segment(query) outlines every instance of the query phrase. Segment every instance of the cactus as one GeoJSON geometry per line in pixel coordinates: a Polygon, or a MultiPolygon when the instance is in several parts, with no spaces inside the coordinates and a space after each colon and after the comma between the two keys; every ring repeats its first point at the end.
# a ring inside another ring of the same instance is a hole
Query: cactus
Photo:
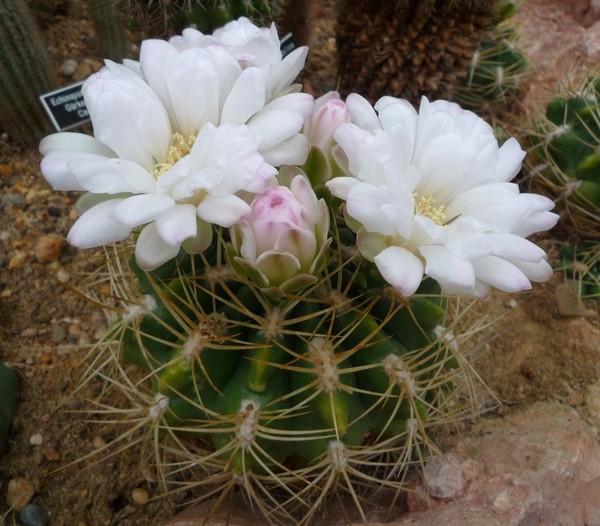
{"type": "Polygon", "coordinates": [[[408,469],[436,450],[432,438],[437,427],[474,414],[475,392],[465,392],[465,385],[477,390],[464,354],[458,349],[470,334],[455,335],[448,322],[456,326],[463,309],[454,310],[432,281],[425,281],[417,295],[405,300],[385,284],[374,267],[354,254],[354,234],[342,226],[335,228],[334,245],[324,279],[300,293],[276,293],[261,288],[231,272],[229,243],[221,237],[204,255],[179,254],[178,258],[151,272],[141,271],[132,255],[110,260],[115,296],[139,299],[126,305],[112,325],[108,343],[120,341],[118,360],[134,363],[147,372],[139,384],[117,365],[123,388],[140,400],[134,416],[144,422],[173,467],[171,474],[163,464],[161,471],[171,484],[181,484],[180,477],[201,478],[208,495],[230,491],[239,486],[271,523],[305,523],[338,485],[346,488],[357,500],[360,486],[401,489],[408,469]]]}
{"type": "Polygon", "coordinates": [[[281,14],[287,0],[186,0],[164,1],[155,2],[146,0],[127,0],[128,10],[134,14],[135,18],[140,20],[144,29],[148,32],[157,36],[163,36],[178,32],[188,25],[193,25],[204,33],[209,33],[228,22],[241,17],[246,17],[261,25],[267,25],[281,14]]]}
{"type": "Polygon", "coordinates": [[[344,95],[354,90],[373,100],[384,94],[398,96],[417,102],[423,94],[431,98],[450,99],[456,84],[465,78],[468,66],[486,31],[493,25],[496,7],[496,1],[451,1],[447,2],[402,0],[398,2],[379,0],[367,3],[357,0],[350,1],[338,0],[337,5],[337,28],[338,60],[340,71],[340,90],[344,95]]]}
{"type": "Polygon", "coordinates": [[[600,216],[600,156],[597,151],[600,144],[600,108],[599,104],[600,88],[600,78],[590,75],[578,89],[565,89],[563,94],[558,95],[547,104],[543,115],[535,115],[528,129],[531,144],[530,169],[533,185],[556,200],[561,212],[562,225],[576,237],[586,239],[595,239],[599,237],[598,223],[600,216]]]}
{"type": "Polygon", "coordinates": [[[87,0],[88,7],[91,19],[95,28],[98,51],[100,55],[109,59],[118,61],[122,59],[128,54],[128,46],[123,23],[121,19],[121,14],[114,0],[87,0]]]}
{"type": "Polygon", "coordinates": [[[566,282],[572,287],[580,298],[585,299],[593,298],[600,301],[600,245],[592,242],[583,242],[565,245],[559,252],[559,264],[557,269],[562,271],[565,277],[566,282]]]}
{"type": "Polygon", "coordinates": [[[519,87],[527,70],[528,64],[525,58],[517,46],[517,34],[513,28],[504,24],[495,26],[483,40],[480,47],[475,53],[467,70],[467,77],[457,88],[453,96],[454,100],[463,106],[472,110],[479,114],[492,110],[509,107],[510,103],[516,100],[519,87]]]}
{"type": "Polygon", "coordinates": [[[25,2],[18,0],[3,0],[0,4],[0,96],[2,100],[2,110],[0,114],[0,128],[7,132],[12,138],[25,145],[36,145],[41,138],[52,130],[51,123],[44,111],[38,97],[56,87],[55,81],[39,31],[25,2]]]}

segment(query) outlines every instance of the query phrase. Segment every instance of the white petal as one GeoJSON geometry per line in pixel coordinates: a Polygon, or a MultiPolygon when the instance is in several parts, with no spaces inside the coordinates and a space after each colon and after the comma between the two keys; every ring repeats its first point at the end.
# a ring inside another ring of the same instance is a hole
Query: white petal
{"type": "Polygon", "coordinates": [[[71,152],[83,152],[108,157],[116,157],[115,152],[99,141],[94,137],[80,133],[66,132],[61,132],[49,135],[42,139],[39,146],[39,150],[42,155],[46,155],[53,151],[57,150],[71,152]]]}
{"type": "Polygon", "coordinates": [[[114,210],[124,199],[112,199],[98,204],[87,211],[75,222],[68,235],[67,239],[69,243],[80,248],[89,248],[101,246],[123,240],[128,237],[131,232],[131,228],[121,223],[114,218],[113,213],[114,210]]]}
{"type": "Polygon", "coordinates": [[[142,194],[140,195],[135,195],[126,199],[117,206],[114,211],[115,218],[122,223],[132,228],[139,225],[155,220],[159,215],[173,207],[175,203],[173,199],[166,195],[142,194]]]}
{"type": "Polygon", "coordinates": [[[443,286],[447,284],[468,288],[475,286],[475,273],[472,264],[467,260],[461,259],[451,252],[446,247],[439,245],[429,245],[418,248],[420,252],[426,260],[425,273],[437,281],[443,286]]]}
{"type": "Polygon", "coordinates": [[[221,197],[215,197],[208,194],[199,205],[197,209],[197,216],[210,223],[225,227],[229,227],[236,223],[245,216],[250,213],[250,206],[240,198],[233,195],[228,195],[221,197]]]}
{"type": "Polygon", "coordinates": [[[110,159],[104,159],[101,163],[96,159],[73,159],[68,162],[68,166],[83,188],[88,191],[96,193],[107,193],[111,194],[124,192],[137,193],[153,193],[155,189],[155,179],[144,169],[134,162],[116,158],[110,159]]]}
{"type": "Polygon", "coordinates": [[[554,271],[548,262],[544,259],[538,262],[530,262],[511,260],[509,261],[512,263],[523,272],[526,277],[531,281],[542,282],[549,280],[553,275],[554,271]]]}
{"type": "Polygon", "coordinates": [[[326,182],[326,186],[328,187],[332,194],[344,200],[348,200],[348,194],[352,188],[354,188],[356,185],[363,184],[360,180],[354,177],[336,177],[326,182]]]}
{"type": "Polygon", "coordinates": [[[420,259],[411,252],[401,247],[393,246],[387,248],[373,259],[382,276],[386,281],[396,288],[400,290],[405,297],[411,296],[418,288],[421,282],[423,275],[423,265],[420,259]]]}
{"type": "Polygon", "coordinates": [[[223,107],[221,117],[221,124],[230,123],[239,125],[244,124],[256,113],[263,108],[265,103],[266,93],[264,74],[260,69],[251,67],[244,70],[238,79],[228,96],[223,107]]]}
{"type": "Polygon", "coordinates": [[[72,171],[68,164],[71,160],[84,158],[87,159],[92,159],[100,163],[104,162],[107,158],[93,154],[64,151],[51,151],[41,161],[40,168],[43,176],[55,190],[71,190],[84,191],[85,187],[81,183],[72,171]]]}
{"type": "Polygon", "coordinates": [[[381,124],[374,109],[366,99],[357,93],[350,93],[346,99],[346,106],[352,118],[352,122],[359,127],[368,131],[373,131],[377,129],[381,129],[381,124]]]}
{"type": "Polygon", "coordinates": [[[510,181],[517,175],[521,167],[521,165],[526,153],[520,146],[516,139],[510,138],[500,147],[498,159],[496,167],[496,180],[501,181],[510,181]]]}
{"type": "Polygon", "coordinates": [[[490,256],[473,261],[473,267],[478,279],[499,289],[508,292],[516,292],[531,289],[531,284],[526,275],[518,268],[510,262],[498,257],[493,256],[490,256]]]}
{"type": "Polygon", "coordinates": [[[197,235],[196,207],[191,204],[176,204],[157,218],[155,222],[158,233],[163,240],[170,245],[179,247],[183,241],[197,235]]]}
{"type": "Polygon", "coordinates": [[[260,152],[266,162],[274,166],[281,166],[285,165],[296,166],[303,165],[307,158],[310,147],[310,144],[306,136],[301,134],[295,134],[289,138],[270,148],[265,149],[261,147],[260,152]]]}
{"type": "Polygon", "coordinates": [[[139,267],[145,270],[153,270],[168,261],[172,259],[178,254],[180,247],[166,243],[158,233],[155,223],[149,223],[141,232],[136,242],[135,253],[136,260],[139,267]]]}
{"type": "Polygon", "coordinates": [[[298,48],[288,55],[280,62],[274,64],[271,70],[271,99],[284,92],[296,78],[304,66],[308,52],[308,47],[304,46],[298,48]]]}
{"type": "Polygon", "coordinates": [[[268,149],[295,135],[301,130],[304,123],[303,116],[293,112],[281,110],[263,112],[262,111],[255,115],[248,123],[249,128],[260,136],[260,150],[268,149]]]}

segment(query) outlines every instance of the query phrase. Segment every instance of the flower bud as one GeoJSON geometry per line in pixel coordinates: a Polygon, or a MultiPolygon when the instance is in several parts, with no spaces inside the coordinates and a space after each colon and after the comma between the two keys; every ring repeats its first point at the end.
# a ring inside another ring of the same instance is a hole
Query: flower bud
{"type": "Polygon", "coordinates": [[[351,117],[346,107],[345,102],[341,100],[339,93],[335,91],[331,91],[315,100],[314,113],[307,119],[304,128],[304,132],[307,136],[312,144],[319,147],[326,157],[330,158],[331,154],[331,149],[335,144],[333,134],[338,125],[344,123],[351,121],[351,117]]]}
{"type": "Polygon", "coordinates": [[[296,175],[292,180],[290,186],[273,186],[256,195],[250,206],[252,212],[230,230],[232,242],[230,249],[230,258],[232,266],[237,273],[254,281],[263,288],[278,288],[285,291],[299,290],[315,282],[317,273],[322,269],[325,252],[331,241],[327,238],[329,227],[329,214],[325,203],[322,199],[318,200],[305,175],[296,175]]]}

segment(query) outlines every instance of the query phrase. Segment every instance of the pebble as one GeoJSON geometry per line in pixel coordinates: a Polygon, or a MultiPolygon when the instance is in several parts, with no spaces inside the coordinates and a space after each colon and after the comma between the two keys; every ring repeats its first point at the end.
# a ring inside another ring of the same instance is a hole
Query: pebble
{"type": "Polygon", "coordinates": [[[22,526],[47,526],[49,521],[48,513],[40,506],[35,504],[29,504],[21,510],[19,517],[22,526]]]}
{"type": "Polygon", "coordinates": [[[83,80],[89,76],[92,72],[92,68],[88,64],[83,63],[79,64],[78,64],[75,70],[73,75],[73,79],[78,81],[83,80]]]}
{"type": "Polygon", "coordinates": [[[144,488],[136,488],[132,490],[132,500],[137,504],[143,506],[149,501],[150,497],[149,492],[144,488]]]}
{"type": "Polygon", "coordinates": [[[68,77],[72,77],[74,74],[78,65],[77,61],[76,61],[72,59],[67,59],[62,65],[60,70],[63,75],[68,77]]]}
{"type": "Polygon", "coordinates": [[[67,336],[67,331],[64,326],[63,326],[59,324],[56,324],[52,326],[51,333],[51,338],[53,342],[58,344],[65,340],[67,336]]]}
{"type": "Polygon", "coordinates": [[[10,260],[8,265],[10,269],[16,269],[22,267],[26,262],[28,257],[26,252],[18,250],[14,253],[10,260]]]}
{"type": "Polygon", "coordinates": [[[60,453],[54,448],[50,447],[43,449],[43,455],[46,460],[50,462],[54,462],[60,460],[60,453]]]}
{"type": "Polygon", "coordinates": [[[37,433],[31,436],[29,441],[32,446],[41,446],[43,443],[43,436],[39,433],[37,433]]]}
{"type": "Polygon", "coordinates": [[[59,258],[66,244],[66,240],[63,238],[55,234],[51,234],[49,235],[45,235],[39,238],[34,249],[35,256],[40,263],[47,263],[55,261],[59,258]]]}
{"type": "Polygon", "coordinates": [[[14,169],[12,166],[5,164],[0,164],[0,178],[7,179],[9,179],[14,173],[14,169]]]}
{"type": "Polygon", "coordinates": [[[18,478],[9,480],[6,496],[6,501],[9,507],[13,508],[15,511],[19,512],[27,505],[31,502],[36,490],[33,482],[23,478],[18,478]]]}

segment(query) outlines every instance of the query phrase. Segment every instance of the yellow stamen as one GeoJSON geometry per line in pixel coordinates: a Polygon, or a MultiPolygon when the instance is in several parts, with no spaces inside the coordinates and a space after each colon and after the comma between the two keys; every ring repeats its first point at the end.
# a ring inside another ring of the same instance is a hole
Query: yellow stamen
{"type": "Polygon", "coordinates": [[[433,196],[423,197],[424,196],[419,197],[416,193],[413,194],[415,201],[415,215],[419,215],[427,217],[434,221],[437,225],[443,226],[447,220],[447,215],[444,213],[445,205],[435,206],[437,204],[433,196]]]}
{"type": "Polygon", "coordinates": [[[186,138],[178,132],[173,134],[172,139],[172,144],[169,146],[165,162],[157,164],[154,168],[151,173],[155,179],[157,179],[169,170],[181,159],[190,153],[193,145],[196,139],[196,135],[192,135],[186,138]]]}

